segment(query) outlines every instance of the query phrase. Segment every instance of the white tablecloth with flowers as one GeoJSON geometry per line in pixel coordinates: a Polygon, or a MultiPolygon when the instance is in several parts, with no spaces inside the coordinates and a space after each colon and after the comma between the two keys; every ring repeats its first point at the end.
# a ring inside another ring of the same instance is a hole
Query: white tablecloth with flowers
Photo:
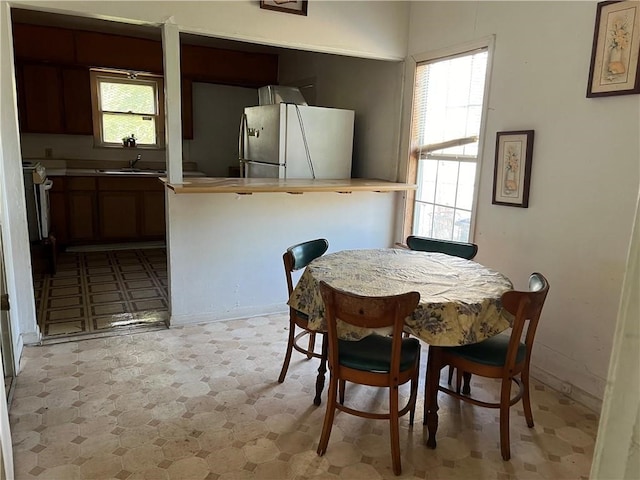
{"type": "MultiPolygon", "coordinates": [[[[438,253],[431,253],[399,249],[366,249],[340,251],[317,258],[308,265],[299,280],[288,302],[291,307],[308,315],[310,329],[325,331],[324,307],[319,288],[320,281],[324,281],[334,287],[361,295],[374,296],[394,295],[410,291],[418,291],[421,296],[419,306],[405,322],[405,330],[431,345],[450,346],[475,343],[500,333],[510,327],[513,318],[502,308],[500,300],[502,293],[513,288],[511,281],[504,275],[473,261],[438,253]]],[[[357,330],[342,323],[339,327],[339,335],[346,339],[358,339],[372,332],[357,330]]]]}

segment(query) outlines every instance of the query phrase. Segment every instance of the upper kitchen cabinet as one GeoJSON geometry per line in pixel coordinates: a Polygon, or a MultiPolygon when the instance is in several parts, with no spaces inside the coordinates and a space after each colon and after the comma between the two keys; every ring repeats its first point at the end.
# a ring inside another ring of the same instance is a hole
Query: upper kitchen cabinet
{"type": "Polygon", "coordinates": [[[76,134],[92,135],[92,114],[89,72],[87,68],[62,67],[54,65],[38,63],[25,63],[18,66],[18,93],[19,115],[21,131],[31,133],[76,134]]]}
{"type": "Polygon", "coordinates": [[[40,61],[62,64],[71,64],[75,63],[75,44],[73,31],[67,29],[25,24],[15,23],[12,25],[15,55],[17,59],[25,60],[40,61]]]}
{"type": "Polygon", "coordinates": [[[270,84],[277,84],[278,74],[278,56],[273,54],[245,52],[191,45],[181,45],[181,63],[182,75],[198,82],[215,83],[246,87],[260,87],[270,84]]]}
{"type": "Polygon", "coordinates": [[[163,70],[163,56],[162,45],[160,41],[131,37],[84,31],[75,31],[76,60],[78,64],[99,67],[105,67],[148,72],[161,74],[163,70]]]}

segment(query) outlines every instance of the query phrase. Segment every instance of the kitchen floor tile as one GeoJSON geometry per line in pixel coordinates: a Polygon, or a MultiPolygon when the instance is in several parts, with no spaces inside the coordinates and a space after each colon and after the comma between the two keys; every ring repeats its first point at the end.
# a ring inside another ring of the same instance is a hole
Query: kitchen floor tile
{"type": "Polygon", "coordinates": [[[45,274],[34,274],[34,291],[39,324],[45,338],[63,339],[66,335],[91,334],[97,331],[104,333],[112,330],[148,325],[154,328],[167,322],[168,314],[168,296],[166,283],[166,250],[162,248],[131,250],[114,250],[106,252],[66,252],[59,255],[57,274],[53,276],[45,274]]]}

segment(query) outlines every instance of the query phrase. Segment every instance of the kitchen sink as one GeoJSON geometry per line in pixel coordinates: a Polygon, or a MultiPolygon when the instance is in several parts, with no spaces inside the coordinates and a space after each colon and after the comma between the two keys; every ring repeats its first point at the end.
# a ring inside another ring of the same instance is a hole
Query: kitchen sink
{"type": "Polygon", "coordinates": [[[161,176],[166,174],[165,170],[146,169],[128,168],[122,168],[118,169],[96,169],[96,172],[99,173],[109,175],[130,175],[153,176],[161,176]]]}

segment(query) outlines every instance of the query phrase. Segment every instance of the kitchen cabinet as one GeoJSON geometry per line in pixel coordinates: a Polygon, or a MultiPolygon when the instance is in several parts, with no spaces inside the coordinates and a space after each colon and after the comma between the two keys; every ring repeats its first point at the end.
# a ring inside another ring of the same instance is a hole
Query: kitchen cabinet
{"type": "Polygon", "coordinates": [[[165,237],[165,221],[164,188],[160,181],[156,178],[130,178],[98,177],[99,235],[101,241],[135,241],[161,239],[165,237]]]}
{"type": "Polygon", "coordinates": [[[75,63],[75,43],[73,30],[37,25],[14,23],[12,29],[15,57],[19,59],[50,62],[60,64],[71,64],[75,63]]]}
{"type": "Polygon", "coordinates": [[[93,130],[89,70],[85,68],[63,67],[54,65],[34,63],[26,63],[18,66],[18,97],[21,131],[31,133],[78,134],[91,135],[93,130]]]}
{"type": "Polygon", "coordinates": [[[182,75],[196,81],[257,88],[270,84],[277,84],[278,66],[278,56],[272,54],[243,52],[190,45],[181,45],[181,71],[182,75]]]}
{"type": "Polygon", "coordinates": [[[22,108],[19,109],[22,115],[20,119],[21,131],[39,133],[64,133],[63,120],[62,81],[60,73],[60,67],[43,64],[27,64],[22,66],[21,86],[18,97],[22,103],[22,108]]]}
{"type": "Polygon", "coordinates": [[[68,225],[68,238],[70,243],[92,243],[98,240],[98,217],[96,182],[96,178],[92,177],[66,177],[66,200],[68,225]]]}
{"type": "Polygon", "coordinates": [[[93,135],[93,124],[91,95],[90,74],[88,68],[78,67],[80,68],[62,68],[61,72],[62,76],[62,94],[64,109],[64,130],[66,134],[72,134],[93,135]]]}
{"type": "MultiPolygon", "coordinates": [[[[96,67],[163,73],[162,41],[157,40],[79,30],[13,23],[14,47],[18,88],[18,103],[21,131],[28,133],[74,134],[93,135],[91,92],[89,69],[96,67]]],[[[278,82],[278,56],[274,54],[248,52],[182,44],[181,50],[182,118],[183,139],[193,139],[193,120],[192,81],[257,88],[278,82]]]]}
{"type": "Polygon", "coordinates": [[[68,176],[53,176],[53,187],[50,192],[50,207],[52,230],[59,246],[71,245],[160,240],[165,238],[165,220],[164,187],[158,178],[122,177],[98,176],[94,177],[68,176]]]}
{"type": "Polygon", "coordinates": [[[78,30],[73,32],[75,38],[76,62],[81,65],[88,65],[162,74],[163,70],[163,53],[161,41],[124,36],[78,30]]]}

